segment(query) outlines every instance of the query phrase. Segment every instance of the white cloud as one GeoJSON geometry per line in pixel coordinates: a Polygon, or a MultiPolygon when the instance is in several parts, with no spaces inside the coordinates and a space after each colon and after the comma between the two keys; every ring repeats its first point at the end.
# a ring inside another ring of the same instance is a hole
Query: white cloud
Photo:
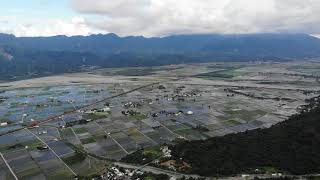
{"type": "Polygon", "coordinates": [[[113,1],[107,0],[71,0],[72,8],[81,13],[86,14],[94,14],[99,16],[99,18],[93,18],[87,17],[85,22],[87,26],[105,31],[112,32],[122,35],[133,35],[160,36],[172,34],[205,33],[250,33],[273,32],[288,32],[318,34],[320,33],[320,0],[117,0],[113,1]]]}
{"type": "Polygon", "coordinates": [[[122,36],[133,35],[156,36],[162,36],[176,34],[213,33],[248,33],[283,32],[305,33],[312,34],[320,34],[320,0],[112,0],[69,0],[73,9],[79,13],[79,17],[64,19],[46,19],[46,17],[33,17],[29,16],[24,18],[12,16],[0,16],[0,32],[9,33],[19,36],[24,36],[85,35],[100,33],[114,32],[122,36]]]}
{"type": "MultiPolygon", "coordinates": [[[[44,36],[67,35],[67,36],[80,35],[89,35],[98,32],[86,24],[84,18],[80,17],[74,17],[69,20],[55,19],[46,20],[42,19],[29,19],[27,24],[25,23],[3,26],[0,27],[0,32],[6,33],[13,34],[19,37],[25,37],[44,36]]],[[[8,19],[9,22],[20,22],[13,17],[6,17],[8,18],[2,17],[3,21],[8,22],[3,19],[8,19]]]]}

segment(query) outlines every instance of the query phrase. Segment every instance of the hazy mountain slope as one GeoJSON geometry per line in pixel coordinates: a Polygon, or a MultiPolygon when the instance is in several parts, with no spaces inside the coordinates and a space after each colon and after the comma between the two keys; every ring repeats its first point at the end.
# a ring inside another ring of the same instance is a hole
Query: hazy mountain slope
{"type": "Polygon", "coordinates": [[[1,79],[15,79],[33,77],[35,75],[44,75],[67,72],[72,72],[80,70],[82,66],[117,67],[130,66],[149,66],[173,64],[196,62],[223,61],[273,60],[303,59],[307,58],[320,57],[320,39],[304,34],[262,34],[240,35],[179,35],[160,38],[130,37],[119,37],[115,34],[66,37],[68,36],[40,37],[16,37],[12,35],[0,34],[0,75],[1,79]]]}
{"type": "Polygon", "coordinates": [[[93,53],[89,52],[56,51],[44,51],[7,47],[0,48],[0,80],[16,80],[63,73],[85,71],[93,67],[97,68],[106,67],[117,67],[140,66],[154,66],[172,64],[176,64],[192,62],[188,57],[176,54],[142,54],[144,55],[133,53],[117,53],[104,56],[99,56],[93,53]]]}
{"type": "Polygon", "coordinates": [[[233,54],[241,56],[269,56],[292,57],[320,56],[320,39],[304,34],[262,34],[240,35],[181,35],[159,38],[129,37],[125,37],[121,38],[114,34],[100,35],[92,35],[87,37],[81,36],[77,36],[69,37],[65,36],[43,37],[26,37],[18,38],[8,35],[0,34],[0,45],[2,44],[20,48],[53,51],[62,51],[89,52],[102,55],[122,52],[141,53],[155,53],[176,54],[180,53],[185,54],[199,54],[203,53],[212,54],[223,55],[233,54]]]}
{"type": "Polygon", "coordinates": [[[320,48],[320,43],[319,39],[308,35],[302,34],[289,35],[287,34],[278,35],[268,34],[264,34],[260,35],[249,35],[251,36],[243,35],[234,35],[226,36],[222,39],[215,41],[211,42],[202,49],[207,52],[223,52],[226,54],[228,53],[240,56],[246,56],[269,57],[290,58],[294,58],[315,57],[319,56],[320,48]]]}

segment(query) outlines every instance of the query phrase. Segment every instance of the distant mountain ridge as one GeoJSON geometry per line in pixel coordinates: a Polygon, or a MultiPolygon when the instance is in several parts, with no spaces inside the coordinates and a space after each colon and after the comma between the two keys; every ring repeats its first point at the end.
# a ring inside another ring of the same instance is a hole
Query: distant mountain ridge
{"type": "Polygon", "coordinates": [[[0,75],[7,73],[4,77],[15,76],[21,76],[25,77],[26,74],[50,74],[76,71],[82,65],[105,67],[138,66],[147,66],[173,64],[195,62],[205,62],[221,60],[228,61],[269,60],[282,60],[299,59],[320,57],[320,39],[306,34],[259,34],[237,35],[219,35],[215,34],[193,35],[179,35],[164,37],[159,37],[147,38],[140,36],[136,36],[120,37],[113,33],[104,35],[78,36],[69,37],[65,36],[41,37],[16,37],[12,35],[4,34],[0,34],[0,47],[3,53],[0,57],[0,75]],[[10,56],[11,62],[3,62],[10,56]],[[82,59],[86,59],[85,63],[82,59]]]}
{"type": "Polygon", "coordinates": [[[12,46],[19,48],[30,48],[39,50],[60,51],[87,52],[104,55],[112,53],[126,52],[143,53],[171,53],[175,54],[180,53],[191,53],[200,52],[213,53],[217,52],[222,53],[230,53],[238,51],[253,55],[253,50],[259,50],[260,56],[273,54],[271,53],[277,49],[284,51],[284,54],[278,53],[280,56],[285,55],[290,57],[299,56],[298,52],[303,56],[320,56],[320,39],[306,34],[259,34],[237,35],[178,35],[159,38],[160,37],[147,38],[140,36],[136,36],[120,37],[112,33],[110,34],[102,35],[102,34],[86,36],[74,36],[70,37],[64,36],[42,37],[16,37],[12,35],[0,34],[0,44],[12,46]],[[298,53],[291,54],[296,51],[298,53]]]}

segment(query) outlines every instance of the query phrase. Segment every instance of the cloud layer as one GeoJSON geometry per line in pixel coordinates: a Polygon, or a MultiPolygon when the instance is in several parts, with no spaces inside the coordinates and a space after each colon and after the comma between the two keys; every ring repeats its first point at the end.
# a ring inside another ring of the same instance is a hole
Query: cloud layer
{"type": "Polygon", "coordinates": [[[11,34],[13,34],[19,37],[23,36],[25,37],[44,36],[67,35],[67,36],[80,35],[89,35],[95,32],[92,28],[90,28],[82,17],[75,17],[69,20],[55,19],[46,20],[42,19],[34,19],[28,20],[28,23],[15,24],[13,25],[9,22],[19,22],[15,17],[0,17],[0,24],[4,24],[0,26],[0,32],[11,34]]]}
{"type": "Polygon", "coordinates": [[[129,35],[162,36],[176,34],[205,33],[252,33],[275,32],[286,32],[320,34],[320,0],[118,0],[114,1],[104,0],[71,0],[71,5],[74,10],[85,15],[90,14],[96,15],[95,18],[86,17],[86,21],[87,26],[109,32],[113,32],[124,36],[129,35]]]}
{"type": "Polygon", "coordinates": [[[22,11],[16,14],[5,14],[0,15],[0,32],[15,34],[17,36],[23,36],[86,35],[97,33],[105,33],[112,32],[122,36],[134,35],[153,36],[162,36],[178,34],[218,33],[222,34],[265,33],[281,32],[314,34],[320,37],[320,0],[65,0],[70,2],[68,8],[66,4],[62,4],[57,1],[55,5],[60,9],[52,9],[46,13],[39,9],[35,8],[33,13],[29,13],[30,9],[11,9],[22,11]],[[33,15],[39,11],[51,17],[33,15]]]}

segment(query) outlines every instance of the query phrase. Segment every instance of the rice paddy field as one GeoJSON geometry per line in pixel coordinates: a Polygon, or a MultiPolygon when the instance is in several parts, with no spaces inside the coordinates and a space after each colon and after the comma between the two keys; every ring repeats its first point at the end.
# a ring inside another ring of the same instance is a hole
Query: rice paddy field
{"type": "Polygon", "coordinates": [[[103,69],[93,72],[35,79],[17,82],[4,83],[0,85],[0,152],[2,156],[0,160],[0,179],[14,179],[13,174],[20,179],[69,179],[76,176],[81,177],[97,174],[107,168],[110,163],[118,161],[123,157],[139,149],[174,143],[180,140],[197,140],[260,128],[266,128],[284,120],[299,110],[299,106],[305,104],[305,99],[318,95],[320,91],[316,69],[310,68],[320,64],[311,60],[310,62],[270,63],[228,63],[178,65],[165,67],[130,69],[103,69]],[[134,76],[137,70],[138,75],[134,76]]]}

